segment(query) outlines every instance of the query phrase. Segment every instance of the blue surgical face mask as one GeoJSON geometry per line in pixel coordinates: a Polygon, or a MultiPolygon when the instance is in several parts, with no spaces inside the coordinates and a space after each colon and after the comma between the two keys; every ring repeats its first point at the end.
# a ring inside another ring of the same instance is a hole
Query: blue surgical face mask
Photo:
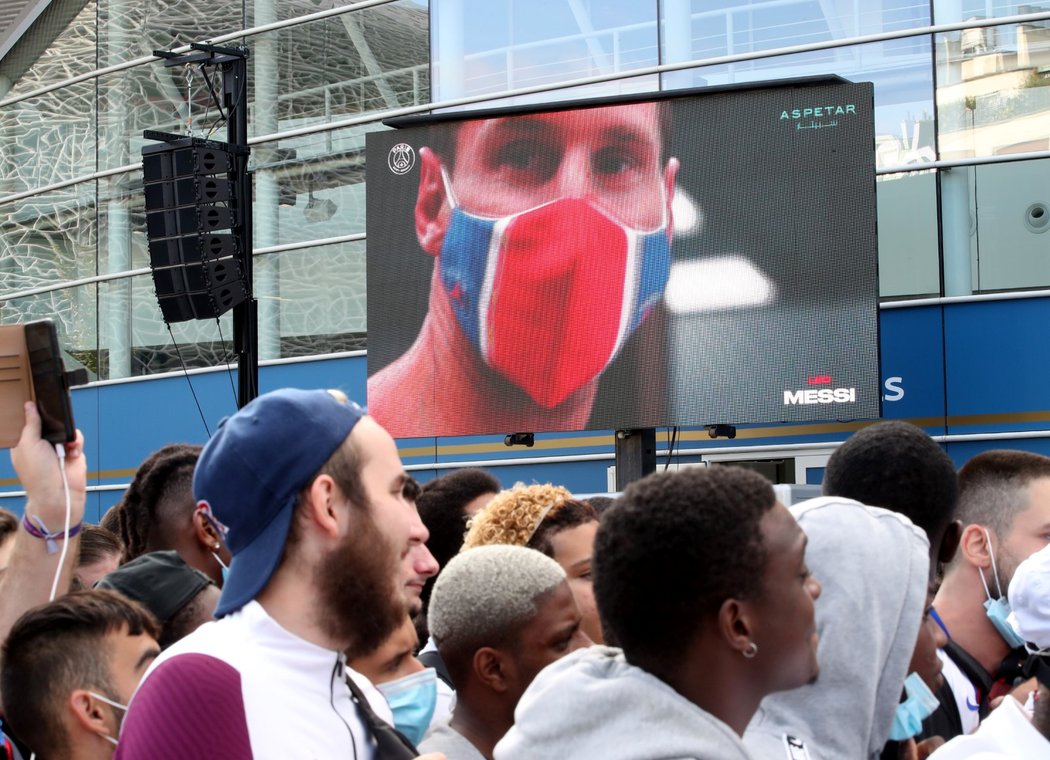
{"type": "Polygon", "coordinates": [[[906,679],[904,685],[907,698],[897,707],[889,737],[893,741],[902,741],[919,734],[922,729],[922,722],[934,712],[939,705],[937,697],[933,694],[919,675],[913,672],[906,679]]]}
{"type": "Polygon", "coordinates": [[[1008,600],[1003,596],[995,600],[988,599],[984,604],[987,617],[1007,644],[1012,648],[1025,647],[1025,641],[1014,629],[1009,623],[1007,619],[1011,611],[1008,600]]]}
{"type": "Polygon", "coordinates": [[[1007,619],[1011,611],[1009,602],[1002,590],[998,575],[994,552],[991,545],[990,532],[984,529],[992,565],[993,577],[997,588],[998,598],[993,599],[984,577],[982,568],[978,568],[981,580],[985,590],[987,598],[984,604],[986,616],[1007,644],[1012,648],[1025,647],[1025,641],[1014,629],[1009,623],[1007,619]]]}
{"type": "Polygon", "coordinates": [[[414,744],[418,745],[422,741],[429,726],[435,710],[437,694],[436,669],[428,668],[405,677],[377,685],[377,687],[387,700],[392,711],[396,728],[414,744]]]}

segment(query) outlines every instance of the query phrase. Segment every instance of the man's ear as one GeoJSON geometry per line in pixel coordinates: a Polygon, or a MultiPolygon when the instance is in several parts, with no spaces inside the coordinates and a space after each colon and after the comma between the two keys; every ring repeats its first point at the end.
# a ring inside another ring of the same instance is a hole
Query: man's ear
{"type": "Polygon", "coordinates": [[[76,689],[71,692],[67,704],[76,724],[86,732],[94,734],[106,733],[114,735],[116,727],[110,725],[109,711],[102,702],[94,698],[86,689],[76,689]]]}
{"type": "Polygon", "coordinates": [[[753,639],[754,627],[750,618],[751,610],[746,603],[731,598],[725,600],[719,609],[717,621],[717,628],[722,637],[733,651],[742,653],[752,645],[753,639]]]}
{"type": "Polygon", "coordinates": [[[314,524],[327,536],[336,538],[343,534],[339,524],[346,518],[345,511],[346,506],[340,490],[332,477],[326,474],[320,474],[306,488],[303,497],[307,519],[314,524]]]}
{"type": "Polygon", "coordinates": [[[475,651],[472,663],[475,676],[492,691],[502,694],[510,690],[510,681],[514,677],[513,664],[503,652],[490,647],[482,647],[475,651]]]}
{"type": "Polygon", "coordinates": [[[677,174],[680,164],[677,158],[671,157],[668,161],[664,171],[664,194],[666,207],[667,231],[669,240],[673,235],[674,222],[673,215],[673,201],[675,196],[676,180],[677,174]]]}
{"type": "Polygon", "coordinates": [[[951,562],[955,555],[960,544],[962,533],[962,523],[956,519],[950,523],[944,530],[938,550],[937,561],[942,564],[946,565],[951,562]]]}
{"type": "Polygon", "coordinates": [[[422,147],[420,151],[420,181],[415,210],[415,223],[417,238],[422,249],[436,258],[440,253],[448,223],[450,212],[445,186],[441,172],[441,160],[430,148],[422,147]]]}
{"type": "Polygon", "coordinates": [[[991,530],[979,524],[968,524],[962,530],[959,545],[959,551],[964,559],[972,566],[984,569],[990,568],[992,563],[991,558],[991,548],[988,542],[988,534],[991,530]]]}
{"type": "Polygon", "coordinates": [[[194,511],[192,519],[194,535],[199,544],[209,551],[214,551],[219,549],[221,545],[221,540],[217,532],[212,524],[207,518],[202,510],[198,509],[194,511]]]}

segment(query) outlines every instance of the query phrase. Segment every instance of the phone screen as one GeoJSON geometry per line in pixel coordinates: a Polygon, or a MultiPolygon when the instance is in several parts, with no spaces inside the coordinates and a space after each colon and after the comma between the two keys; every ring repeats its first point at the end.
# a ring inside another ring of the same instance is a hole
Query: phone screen
{"type": "Polygon", "coordinates": [[[26,342],[32,373],[35,396],[42,423],[41,437],[53,443],[73,442],[76,434],[69,395],[64,379],[64,366],[62,362],[54,324],[50,320],[25,324],[26,342]]]}

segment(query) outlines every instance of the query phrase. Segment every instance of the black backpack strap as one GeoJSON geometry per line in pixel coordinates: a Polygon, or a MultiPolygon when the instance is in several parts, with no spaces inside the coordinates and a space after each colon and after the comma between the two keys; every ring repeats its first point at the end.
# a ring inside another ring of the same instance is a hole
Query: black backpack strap
{"type": "Polygon", "coordinates": [[[439,652],[435,649],[421,653],[417,658],[424,666],[434,668],[438,677],[451,688],[455,690],[455,685],[452,681],[446,665],[441,657],[439,652]]]}
{"type": "Polygon", "coordinates": [[[408,760],[419,757],[417,749],[406,737],[375,714],[365,696],[351,677],[347,675],[345,679],[354,701],[369,732],[376,741],[376,750],[375,757],[379,760],[408,760]]]}
{"type": "Polygon", "coordinates": [[[995,681],[994,677],[990,674],[967,652],[953,640],[949,640],[944,648],[944,652],[958,667],[978,691],[980,709],[979,716],[982,720],[989,714],[988,696],[995,681]]]}

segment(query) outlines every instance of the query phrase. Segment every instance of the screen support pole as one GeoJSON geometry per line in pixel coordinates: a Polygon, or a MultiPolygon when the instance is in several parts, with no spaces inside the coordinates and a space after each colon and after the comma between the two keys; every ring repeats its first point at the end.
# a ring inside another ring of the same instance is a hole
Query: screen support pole
{"type": "Polygon", "coordinates": [[[656,428],[650,427],[620,430],[616,431],[615,442],[616,489],[621,492],[629,483],[655,471],[656,467],[656,428]]]}

